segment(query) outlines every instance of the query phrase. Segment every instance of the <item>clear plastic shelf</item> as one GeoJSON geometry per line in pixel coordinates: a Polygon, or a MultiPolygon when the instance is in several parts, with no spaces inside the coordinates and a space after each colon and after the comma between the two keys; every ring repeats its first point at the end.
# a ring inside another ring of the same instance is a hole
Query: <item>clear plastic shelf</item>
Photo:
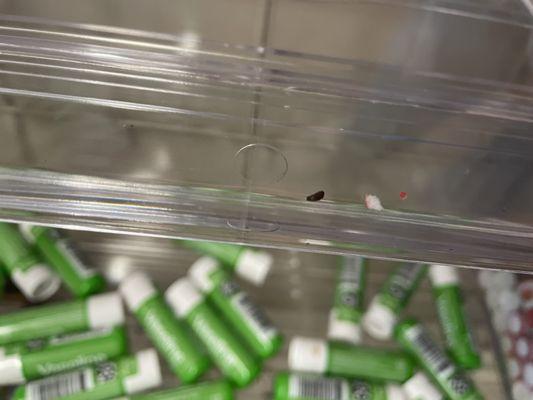
{"type": "Polygon", "coordinates": [[[533,88],[531,16],[521,1],[358,1],[253,1],[239,14],[243,2],[235,1],[224,12],[234,16],[235,39],[230,22],[213,27],[201,12],[184,14],[175,30],[156,6],[143,21],[125,18],[125,3],[118,2],[116,25],[111,26],[112,15],[67,7],[52,18],[49,10],[8,2],[0,19],[0,116],[3,144],[0,148],[0,219],[12,221],[28,221],[72,228],[171,237],[185,237],[336,253],[356,253],[374,257],[442,262],[472,266],[525,270],[531,269],[533,227],[532,142],[533,88]],[[367,194],[378,196],[385,210],[368,210],[364,204],[367,194]],[[323,190],[324,200],[309,203],[307,196],[323,190]]]}

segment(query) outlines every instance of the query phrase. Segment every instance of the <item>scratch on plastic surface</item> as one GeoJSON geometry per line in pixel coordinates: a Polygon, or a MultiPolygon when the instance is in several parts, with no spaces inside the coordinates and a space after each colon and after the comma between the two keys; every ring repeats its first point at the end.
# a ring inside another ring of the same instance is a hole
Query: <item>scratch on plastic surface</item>
{"type": "Polygon", "coordinates": [[[371,194],[366,194],[365,197],[365,204],[368,209],[376,210],[379,211],[383,211],[384,209],[378,196],[371,194]]]}

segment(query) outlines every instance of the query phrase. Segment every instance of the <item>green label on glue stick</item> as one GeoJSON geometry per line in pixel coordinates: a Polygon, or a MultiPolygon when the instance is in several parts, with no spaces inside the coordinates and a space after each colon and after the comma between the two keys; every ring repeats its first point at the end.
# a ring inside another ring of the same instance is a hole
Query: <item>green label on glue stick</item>
{"type": "Polygon", "coordinates": [[[219,264],[217,260],[209,257],[202,257],[193,264],[188,272],[194,284],[207,296],[230,322],[233,326],[243,337],[256,354],[263,358],[268,358],[278,351],[282,343],[282,337],[278,331],[263,312],[239,286],[233,281],[229,275],[219,264]]]}
{"type": "Polygon", "coordinates": [[[99,292],[104,288],[105,284],[103,277],[94,269],[89,268],[82,260],[70,241],[57,230],[45,227],[26,224],[19,225],[20,231],[29,243],[33,243],[49,264],[52,266],[71,292],[78,297],[84,297],[99,292]]]}
{"type": "Polygon", "coordinates": [[[442,265],[432,265],[429,271],[429,275],[433,289],[433,293],[437,307],[438,314],[445,337],[449,352],[454,361],[464,368],[471,369],[480,367],[481,363],[481,358],[472,337],[472,332],[468,324],[467,317],[464,308],[462,296],[459,286],[459,278],[457,272],[454,267],[442,265]]]}
{"type": "Polygon", "coordinates": [[[396,337],[398,341],[404,348],[408,352],[414,357],[432,379],[451,400],[478,400],[483,398],[462,370],[455,364],[451,360],[446,354],[431,337],[421,324],[414,320],[410,319],[403,322],[398,325],[396,331],[396,337]]]}
{"type": "Polygon", "coordinates": [[[21,291],[28,300],[35,302],[43,301],[49,298],[59,289],[60,283],[59,277],[51,270],[49,266],[40,261],[33,250],[24,239],[16,228],[11,224],[0,222],[0,260],[4,265],[6,270],[13,282],[21,291]]]}
{"type": "Polygon", "coordinates": [[[187,278],[182,278],[172,284],[165,293],[165,298],[179,318],[184,318],[203,343],[214,362],[224,375],[239,387],[243,387],[252,381],[258,375],[260,368],[259,363],[249,354],[239,341],[228,329],[208,305],[202,295],[187,278]]]}
{"type": "Polygon", "coordinates": [[[49,337],[66,333],[92,329],[98,329],[118,326],[124,323],[124,311],[120,296],[115,292],[92,296],[84,300],[77,300],[69,302],[43,305],[6,314],[0,315],[0,345],[16,342],[26,341],[44,337],[49,337]]]}
{"type": "Polygon", "coordinates": [[[232,271],[244,279],[255,285],[259,286],[263,284],[270,270],[273,260],[271,255],[263,251],[255,251],[242,246],[230,244],[217,243],[202,241],[196,241],[182,240],[180,243],[205,255],[215,258],[232,271]]]}
{"type": "Polygon", "coordinates": [[[153,344],[161,353],[174,373],[179,377],[182,382],[188,383],[196,381],[209,367],[209,359],[196,348],[181,322],[177,320],[172,311],[165,302],[162,296],[146,274],[137,272],[125,279],[120,285],[120,291],[130,309],[135,315],[153,344]]]}
{"type": "Polygon", "coordinates": [[[103,400],[135,393],[159,386],[162,380],[157,354],[153,348],[139,352],[132,356],[128,356],[112,361],[96,364],[92,366],[34,381],[19,387],[14,392],[12,400],[103,400]]]}
{"type": "Polygon", "coordinates": [[[58,344],[74,341],[84,338],[88,338],[100,335],[111,330],[106,328],[102,329],[81,332],[64,334],[50,337],[33,339],[28,341],[11,343],[0,346],[0,360],[7,356],[19,354],[20,355],[42,350],[46,348],[50,348],[58,344]]]}
{"type": "Polygon", "coordinates": [[[364,317],[363,324],[366,331],[376,339],[387,340],[391,338],[400,313],[405,307],[416,290],[420,282],[427,272],[427,265],[419,263],[415,264],[407,263],[402,263],[390,274],[380,291],[373,299],[364,317]]]}
{"type": "Polygon", "coordinates": [[[296,371],[343,376],[345,377],[362,378],[372,380],[380,380],[403,382],[413,374],[414,367],[412,359],[405,352],[352,345],[341,342],[328,342],[318,339],[295,337],[291,341],[289,347],[288,361],[290,369],[296,371]]]}
{"type": "Polygon", "coordinates": [[[48,344],[41,349],[21,354],[9,355],[0,360],[0,385],[6,385],[19,384],[23,382],[92,364],[100,362],[123,355],[127,349],[126,334],[124,328],[116,328],[112,330],[103,330],[71,336],[67,338],[58,338],[50,340],[48,344]]]}
{"type": "Polygon", "coordinates": [[[328,334],[328,339],[346,341],[355,344],[361,342],[360,322],[363,306],[366,269],[366,262],[364,258],[357,256],[343,257],[336,286],[334,305],[329,315],[328,334]]]}

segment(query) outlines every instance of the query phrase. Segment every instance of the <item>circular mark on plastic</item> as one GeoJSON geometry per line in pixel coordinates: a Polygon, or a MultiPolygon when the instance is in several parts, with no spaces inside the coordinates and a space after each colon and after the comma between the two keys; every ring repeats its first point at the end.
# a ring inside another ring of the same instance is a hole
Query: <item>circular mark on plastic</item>
{"type": "Polygon", "coordinates": [[[279,182],[286,175],[288,168],[288,161],[279,149],[270,145],[258,143],[253,143],[245,146],[238,150],[234,156],[241,175],[247,182],[255,184],[267,184],[279,182]]]}
{"type": "Polygon", "coordinates": [[[240,219],[238,220],[228,220],[227,225],[232,228],[237,230],[251,232],[273,232],[279,230],[279,224],[272,222],[268,222],[249,220],[244,221],[240,219]]]}

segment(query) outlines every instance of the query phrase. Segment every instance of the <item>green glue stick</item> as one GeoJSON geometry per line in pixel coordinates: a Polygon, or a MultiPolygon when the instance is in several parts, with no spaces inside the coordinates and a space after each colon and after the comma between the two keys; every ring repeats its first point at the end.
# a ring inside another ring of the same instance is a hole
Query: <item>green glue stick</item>
{"type": "Polygon", "coordinates": [[[136,393],[159,386],[162,380],[157,354],[154,349],[148,349],[139,352],[132,356],[126,356],[115,360],[97,364],[88,367],[30,382],[24,386],[20,386],[15,389],[12,400],[103,400],[136,393]]]}
{"type": "Polygon", "coordinates": [[[226,267],[235,273],[243,279],[255,285],[260,286],[264,283],[272,265],[273,260],[271,255],[263,251],[257,251],[238,245],[201,241],[195,241],[183,240],[182,242],[185,246],[205,255],[210,256],[218,260],[226,267]]]}
{"type": "Polygon", "coordinates": [[[445,400],[444,396],[428,378],[425,373],[421,372],[417,372],[408,380],[402,385],[407,400],[445,400]]]}
{"type": "Polygon", "coordinates": [[[419,263],[415,264],[409,263],[402,263],[396,267],[394,271],[390,274],[385,283],[379,292],[373,299],[368,309],[363,318],[363,326],[368,333],[376,339],[383,340],[388,340],[392,338],[394,332],[394,328],[398,321],[401,313],[408,303],[412,295],[416,290],[420,282],[427,272],[427,265],[419,263]]]}
{"type": "Polygon", "coordinates": [[[200,352],[191,339],[182,322],[178,321],[160,293],[146,274],[138,272],[131,275],[122,282],[119,289],[130,311],[134,314],[153,344],[163,356],[174,373],[183,382],[188,383],[196,381],[209,367],[210,362],[206,355],[200,352]]]}
{"type": "Polygon", "coordinates": [[[363,305],[366,270],[366,262],[364,258],[357,256],[343,257],[336,285],[334,301],[334,305],[329,315],[328,332],[328,338],[331,340],[338,340],[356,344],[361,341],[361,334],[360,323],[363,305]]]}
{"type": "Polygon", "coordinates": [[[441,348],[437,344],[421,324],[411,318],[399,324],[396,329],[396,338],[406,351],[411,354],[430,377],[450,400],[479,400],[483,398],[463,371],[455,364],[451,360],[441,348]]]}
{"type": "Polygon", "coordinates": [[[349,380],[341,378],[326,377],[318,375],[287,373],[283,372],[277,374],[274,380],[274,400],[407,400],[401,387],[396,384],[385,384],[357,379],[353,380],[349,380]]]}
{"type": "Polygon", "coordinates": [[[59,289],[60,283],[59,277],[53,272],[49,266],[40,261],[33,250],[13,225],[4,222],[0,222],[0,260],[14,283],[28,300],[34,302],[38,302],[43,301],[49,298],[59,289]]]}
{"type": "Polygon", "coordinates": [[[113,327],[124,324],[124,312],[120,294],[111,292],[105,294],[95,295],[83,300],[77,300],[69,302],[43,305],[7,314],[0,315],[0,345],[16,342],[21,342],[44,337],[49,337],[66,333],[113,327]]]}
{"type": "Polygon", "coordinates": [[[105,286],[105,282],[103,276],[93,269],[87,267],[73,247],[71,242],[57,230],[45,227],[26,224],[22,224],[18,228],[26,240],[34,245],[46,261],[51,265],[70,291],[77,297],[85,297],[91,294],[101,292],[105,286]]]}
{"type": "Polygon", "coordinates": [[[125,329],[121,327],[115,329],[90,332],[65,338],[57,338],[41,349],[21,354],[6,355],[0,362],[0,385],[12,385],[59,373],[67,370],[74,369],[87,365],[105,361],[122,355],[128,350],[125,329]]]}
{"type": "Polygon", "coordinates": [[[412,376],[414,367],[412,359],[404,352],[357,346],[341,342],[328,342],[323,340],[300,337],[295,337],[290,341],[288,356],[288,363],[291,370],[295,371],[335,375],[350,378],[360,378],[374,380],[383,380],[399,382],[403,382],[412,376]]]}
{"type": "Polygon", "coordinates": [[[262,358],[267,358],[273,355],[280,349],[282,342],[282,336],[262,311],[238,285],[232,280],[230,276],[221,266],[218,261],[210,257],[202,257],[193,264],[188,272],[192,281],[221,312],[232,325],[235,330],[245,339],[247,345],[262,358]]]}
{"type": "Polygon", "coordinates": [[[136,395],[125,398],[115,399],[118,400],[235,400],[234,391],[230,383],[223,380],[208,382],[176,388],[150,393],[136,395]]]}
{"type": "Polygon", "coordinates": [[[213,361],[227,378],[240,387],[247,386],[259,373],[260,365],[245,349],[237,337],[233,335],[206,302],[204,297],[187,278],[181,278],[172,284],[165,293],[165,298],[172,308],[177,317],[186,321],[205,346],[213,361]]]}
{"type": "Polygon", "coordinates": [[[433,294],[436,302],[438,314],[446,341],[448,350],[452,359],[463,368],[470,369],[479,368],[481,364],[481,359],[474,342],[464,309],[463,300],[459,284],[459,277],[455,268],[450,266],[440,265],[432,265],[429,270],[429,276],[433,289],[433,294]]]}

